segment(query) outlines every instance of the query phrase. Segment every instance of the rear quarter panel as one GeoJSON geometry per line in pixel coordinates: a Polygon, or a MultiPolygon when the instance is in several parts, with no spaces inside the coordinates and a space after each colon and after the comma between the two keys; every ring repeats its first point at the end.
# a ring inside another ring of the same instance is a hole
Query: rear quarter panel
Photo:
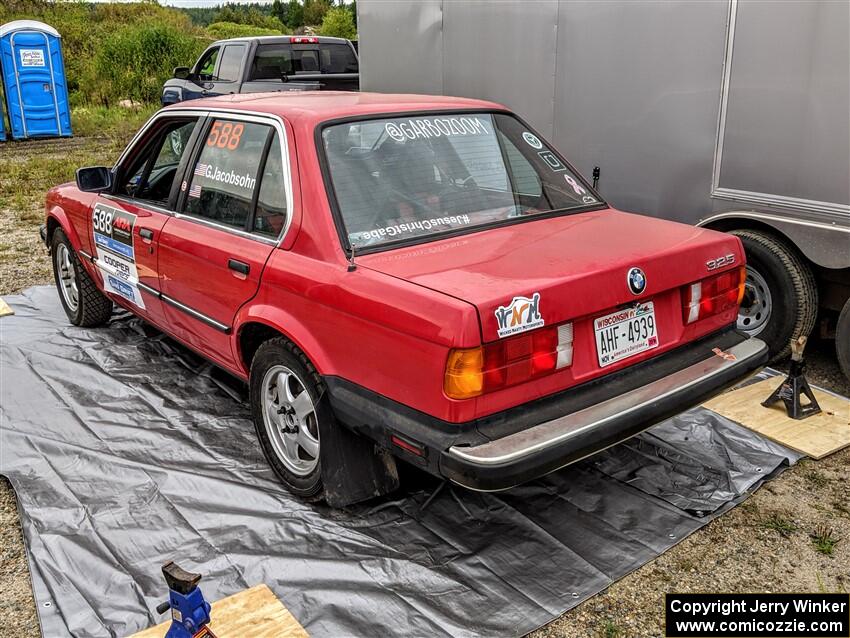
{"type": "Polygon", "coordinates": [[[443,394],[442,386],[448,348],[473,346],[480,342],[477,313],[471,305],[365,268],[348,271],[344,263],[328,263],[284,250],[275,250],[267,265],[258,295],[237,314],[237,326],[253,321],[266,324],[288,337],[308,356],[321,375],[339,376],[399,402],[441,418],[454,421],[472,418],[474,407],[470,402],[449,402],[443,394]]]}

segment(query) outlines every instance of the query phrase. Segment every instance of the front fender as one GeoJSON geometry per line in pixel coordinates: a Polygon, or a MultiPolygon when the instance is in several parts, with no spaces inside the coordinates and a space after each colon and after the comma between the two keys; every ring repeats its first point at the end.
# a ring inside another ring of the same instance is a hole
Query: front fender
{"type": "Polygon", "coordinates": [[[50,246],[53,231],[57,226],[61,228],[69,239],[74,250],[78,253],[83,247],[78,234],[66,212],[61,206],[54,204],[49,207],[47,214],[47,229],[48,231],[46,243],[50,246]]]}
{"type": "Polygon", "coordinates": [[[243,357],[241,345],[241,338],[243,330],[247,325],[254,323],[262,324],[276,331],[294,343],[307,357],[321,375],[333,374],[330,356],[299,319],[294,315],[279,307],[261,303],[244,306],[238,311],[233,323],[233,352],[237,362],[245,368],[246,378],[249,371],[242,363],[243,357]]]}

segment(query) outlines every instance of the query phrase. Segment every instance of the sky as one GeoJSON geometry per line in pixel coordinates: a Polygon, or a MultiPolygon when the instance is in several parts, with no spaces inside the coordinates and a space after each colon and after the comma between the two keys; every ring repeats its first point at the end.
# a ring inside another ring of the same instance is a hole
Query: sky
{"type": "MultiPolygon", "coordinates": [[[[160,4],[164,5],[184,8],[187,7],[210,7],[224,4],[229,0],[159,0],[160,4]]],[[[250,0],[262,4],[271,4],[272,0],[250,0]]],[[[238,0],[232,0],[236,3],[239,4],[238,0]]]]}
{"type": "MultiPolygon", "coordinates": [[[[243,3],[238,0],[157,0],[163,5],[183,8],[190,7],[212,7],[231,2],[238,4],[251,2],[255,2],[261,4],[271,4],[273,0],[243,0],[243,3]]],[[[89,0],[96,2],[132,2],[136,0],[89,0]]]]}

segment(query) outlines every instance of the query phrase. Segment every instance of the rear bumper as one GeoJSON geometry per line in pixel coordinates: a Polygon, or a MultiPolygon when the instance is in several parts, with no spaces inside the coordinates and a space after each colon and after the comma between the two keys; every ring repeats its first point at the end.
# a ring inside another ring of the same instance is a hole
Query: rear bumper
{"type": "Polygon", "coordinates": [[[448,423],[417,411],[337,377],[325,377],[334,413],[344,424],[427,471],[469,488],[484,491],[502,490],[537,478],[623,441],[665,419],[697,405],[752,374],[768,361],[768,347],[758,339],[748,339],[733,329],[727,329],[650,360],[553,395],[466,424],[448,423]],[[416,455],[392,443],[393,435],[413,444],[423,452],[416,455]]]}
{"type": "Polygon", "coordinates": [[[671,374],[597,404],[521,431],[474,446],[454,445],[442,453],[441,468],[444,476],[461,485],[477,490],[498,490],[519,484],[575,462],[627,439],[655,424],[700,403],[747,376],[767,361],[767,345],[756,339],[749,339],[727,349],[722,356],[716,354],[671,374]]]}

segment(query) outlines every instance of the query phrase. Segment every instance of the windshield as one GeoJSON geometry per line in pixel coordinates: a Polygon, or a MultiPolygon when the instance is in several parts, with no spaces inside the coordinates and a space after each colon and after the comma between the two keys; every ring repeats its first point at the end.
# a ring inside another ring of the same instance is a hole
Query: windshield
{"type": "Polygon", "coordinates": [[[555,211],[593,206],[602,203],[546,144],[514,117],[506,114],[467,114],[413,115],[406,117],[352,122],[330,126],[323,130],[323,142],[334,192],[350,244],[356,248],[373,246],[555,211]]]}

